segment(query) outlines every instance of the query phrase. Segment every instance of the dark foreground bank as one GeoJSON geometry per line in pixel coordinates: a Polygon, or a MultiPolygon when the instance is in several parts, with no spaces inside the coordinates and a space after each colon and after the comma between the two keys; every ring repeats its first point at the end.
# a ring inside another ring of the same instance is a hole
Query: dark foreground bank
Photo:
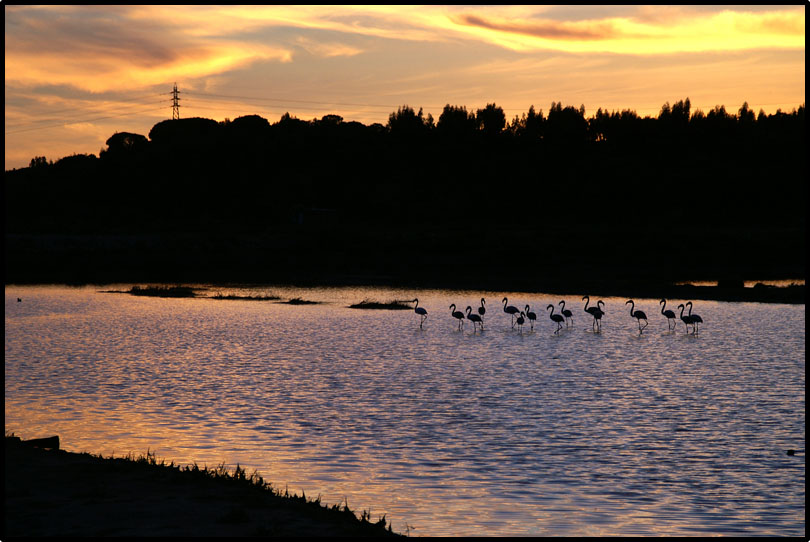
{"type": "Polygon", "coordinates": [[[108,458],[44,447],[54,445],[53,441],[40,442],[41,448],[7,435],[5,439],[5,497],[3,538],[29,536],[254,536],[350,536],[354,537],[395,536],[384,518],[370,519],[364,512],[360,519],[344,505],[325,506],[316,500],[301,496],[287,496],[271,487],[255,475],[250,475],[241,470],[183,468],[158,461],[150,454],[137,458],[108,458]]]}

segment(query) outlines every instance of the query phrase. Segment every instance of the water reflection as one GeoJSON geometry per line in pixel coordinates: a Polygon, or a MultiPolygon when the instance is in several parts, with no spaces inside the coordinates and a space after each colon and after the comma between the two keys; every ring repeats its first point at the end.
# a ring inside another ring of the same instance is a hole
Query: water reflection
{"type": "Polygon", "coordinates": [[[420,291],[369,289],[232,289],[237,294],[320,300],[320,305],[289,305],[265,301],[149,298],[97,293],[94,288],[6,288],[6,429],[25,437],[59,434],[68,450],[121,455],[151,450],[174,463],[227,464],[256,469],[275,484],[337,503],[348,497],[351,507],[388,515],[396,530],[421,535],[637,535],[757,534],[794,535],[804,532],[804,455],[788,457],[784,451],[804,443],[804,306],[695,302],[705,322],[698,335],[685,334],[682,322],[670,332],[657,299],[634,299],[636,309],[646,311],[650,323],[641,336],[622,299],[607,297],[602,333],[594,333],[577,295],[567,297],[576,324],[555,334],[556,324],[545,315],[519,333],[497,302],[506,295],[514,306],[556,307],[561,297],[518,293],[420,291]],[[415,312],[347,309],[361,299],[415,299],[431,314],[420,329],[415,312]],[[479,306],[481,296],[488,300],[484,331],[458,328],[447,306],[479,306]]]}

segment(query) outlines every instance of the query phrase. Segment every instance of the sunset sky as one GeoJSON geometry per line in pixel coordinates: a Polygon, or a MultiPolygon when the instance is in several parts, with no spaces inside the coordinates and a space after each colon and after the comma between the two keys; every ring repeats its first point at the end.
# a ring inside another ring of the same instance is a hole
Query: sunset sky
{"type": "Polygon", "coordinates": [[[721,105],[735,113],[745,100],[754,111],[791,110],[805,102],[805,6],[297,6],[30,6],[5,4],[5,168],[26,167],[32,157],[43,155],[52,160],[75,153],[98,154],[114,131],[128,131],[147,135],[153,124],[171,117],[171,90],[175,81],[180,91],[181,117],[231,118],[256,113],[274,123],[286,112],[305,121],[332,113],[367,124],[386,123],[389,114],[404,103],[438,118],[445,103],[473,110],[494,102],[505,110],[508,121],[531,107],[547,112],[552,101],[577,107],[583,104],[589,117],[600,107],[609,110],[633,109],[639,114],[656,116],[662,105],[690,97],[693,111],[721,105]]]}

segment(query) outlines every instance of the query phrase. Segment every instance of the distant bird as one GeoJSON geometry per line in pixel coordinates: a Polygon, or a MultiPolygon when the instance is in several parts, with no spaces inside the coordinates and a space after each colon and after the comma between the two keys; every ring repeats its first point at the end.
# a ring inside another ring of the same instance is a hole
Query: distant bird
{"type": "Polygon", "coordinates": [[[465,316],[461,311],[456,311],[456,305],[451,303],[450,307],[451,315],[459,321],[459,330],[463,328],[463,323],[465,316]]]}
{"type": "Polygon", "coordinates": [[[536,313],[530,311],[530,306],[527,304],[525,307],[525,312],[526,316],[530,322],[531,330],[533,330],[533,324],[536,320],[536,313]]]}
{"type": "Polygon", "coordinates": [[[507,297],[504,297],[502,301],[504,306],[503,311],[508,314],[512,315],[512,328],[515,324],[515,318],[519,311],[515,306],[507,305],[508,302],[507,297]]]}
{"type": "Polygon", "coordinates": [[[517,317],[516,322],[519,327],[520,332],[522,333],[522,327],[525,321],[525,313],[521,311],[517,317]]]}
{"type": "Polygon", "coordinates": [[[695,334],[699,329],[699,323],[703,323],[702,318],[696,314],[692,314],[692,302],[688,301],[685,305],[689,307],[688,315],[692,318],[693,324],[695,327],[695,334]]]}
{"type": "Polygon", "coordinates": [[[547,310],[551,308],[550,319],[557,324],[557,328],[554,333],[557,335],[562,327],[562,322],[564,321],[564,317],[558,314],[554,314],[554,307],[551,303],[547,306],[547,310]]]}
{"type": "Polygon", "coordinates": [[[589,301],[589,296],[585,295],[582,299],[587,301],[585,305],[584,310],[593,316],[592,330],[595,325],[597,330],[601,331],[601,319],[605,312],[600,306],[605,304],[601,299],[597,303],[597,307],[588,307],[589,301]]]}
{"type": "Polygon", "coordinates": [[[663,299],[658,303],[663,305],[661,309],[661,313],[667,318],[668,326],[668,330],[672,330],[676,325],[675,319],[676,317],[674,312],[670,310],[665,310],[666,306],[666,301],[667,300],[663,299]],[[670,327],[670,320],[672,325],[670,327]]]}
{"type": "Polygon", "coordinates": [[[643,333],[643,329],[647,327],[648,323],[646,314],[642,311],[634,311],[634,300],[629,300],[625,303],[631,305],[630,309],[630,313],[631,317],[636,318],[638,323],[640,334],[643,333]],[[645,325],[642,327],[640,323],[641,318],[645,320],[645,325]]]}
{"type": "Polygon", "coordinates": [[[22,301],[21,298],[18,297],[17,300],[17,302],[21,302],[22,301]]]}
{"type": "Polygon", "coordinates": [[[414,310],[416,314],[420,315],[420,328],[421,330],[422,326],[423,323],[427,317],[427,313],[426,309],[423,308],[418,306],[419,301],[418,298],[411,301],[416,303],[414,310]]]}
{"type": "Polygon", "coordinates": [[[684,322],[686,331],[687,334],[688,332],[688,326],[691,325],[693,326],[693,334],[694,332],[694,323],[691,317],[687,315],[685,317],[683,314],[684,309],[684,305],[679,303],[678,308],[682,310],[680,310],[680,319],[684,322]]]}
{"type": "Polygon", "coordinates": [[[562,306],[561,311],[562,315],[565,317],[566,321],[566,327],[568,327],[569,320],[570,318],[570,323],[573,327],[573,314],[571,310],[565,309],[565,302],[566,301],[562,300],[557,304],[562,306]]]}
{"type": "Polygon", "coordinates": [[[480,316],[482,317],[484,316],[486,312],[485,303],[485,299],[481,297],[481,305],[477,310],[480,316]]]}
{"type": "Polygon", "coordinates": [[[472,308],[471,306],[468,306],[466,310],[466,317],[473,322],[474,328],[475,329],[476,323],[481,325],[481,330],[483,330],[483,322],[481,316],[477,314],[471,314],[472,308]]]}

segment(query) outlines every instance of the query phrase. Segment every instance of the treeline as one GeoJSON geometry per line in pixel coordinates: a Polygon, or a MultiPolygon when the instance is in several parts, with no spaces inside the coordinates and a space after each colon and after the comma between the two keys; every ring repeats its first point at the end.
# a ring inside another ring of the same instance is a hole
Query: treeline
{"type": "Polygon", "coordinates": [[[275,124],[255,114],[221,122],[202,118],[160,121],[147,134],[114,133],[98,155],[73,155],[53,161],[36,156],[28,167],[5,172],[6,280],[19,282],[146,281],[299,281],[344,283],[372,278],[395,283],[497,289],[607,288],[594,281],[627,281],[629,294],[647,280],[653,292],[672,280],[804,278],[806,174],[804,105],[789,113],[755,114],[745,104],[734,114],[719,106],[708,112],[692,111],[688,99],[664,105],[657,117],[641,117],[629,110],[597,113],[586,119],[584,109],[553,103],[548,112],[531,110],[510,120],[495,103],[474,112],[448,104],[437,120],[406,105],[391,113],[386,125],[349,122],[334,114],[306,122],[286,114],[275,124]]]}
{"type": "Polygon", "coordinates": [[[777,219],[783,223],[803,224],[805,187],[805,105],[789,113],[756,114],[745,104],[734,114],[719,106],[707,112],[693,111],[688,98],[662,107],[657,117],[641,117],[631,110],[609,112],[601,109],[588,119],[584,109],[553,103],[547,113],[533,109],[508,121],[502,109],[493,103],[475,111],[447,104],[438,119],[405,105],[390,114],[387,125],[349,122],[334,114],[306,122],[286,114],[275,124],[255,114],[221,122],[202,118],[162,121],[146,135],[122,132],[112,135],[98,155],[74,155],[52,162],[43,157],[33,157],[29,167],[5,172],[7,231],[143,231],[256,230],[280,224],[313,221],[348,224],[439,224],[468,223],[471,229],[490,223],[523,225],[534,229],[543,223],[568,222],[593,225],[634,224],[643,227],[661,219],[683,224],[686,231],[694,232],[698,224],[766,222],[777,219]]]}

